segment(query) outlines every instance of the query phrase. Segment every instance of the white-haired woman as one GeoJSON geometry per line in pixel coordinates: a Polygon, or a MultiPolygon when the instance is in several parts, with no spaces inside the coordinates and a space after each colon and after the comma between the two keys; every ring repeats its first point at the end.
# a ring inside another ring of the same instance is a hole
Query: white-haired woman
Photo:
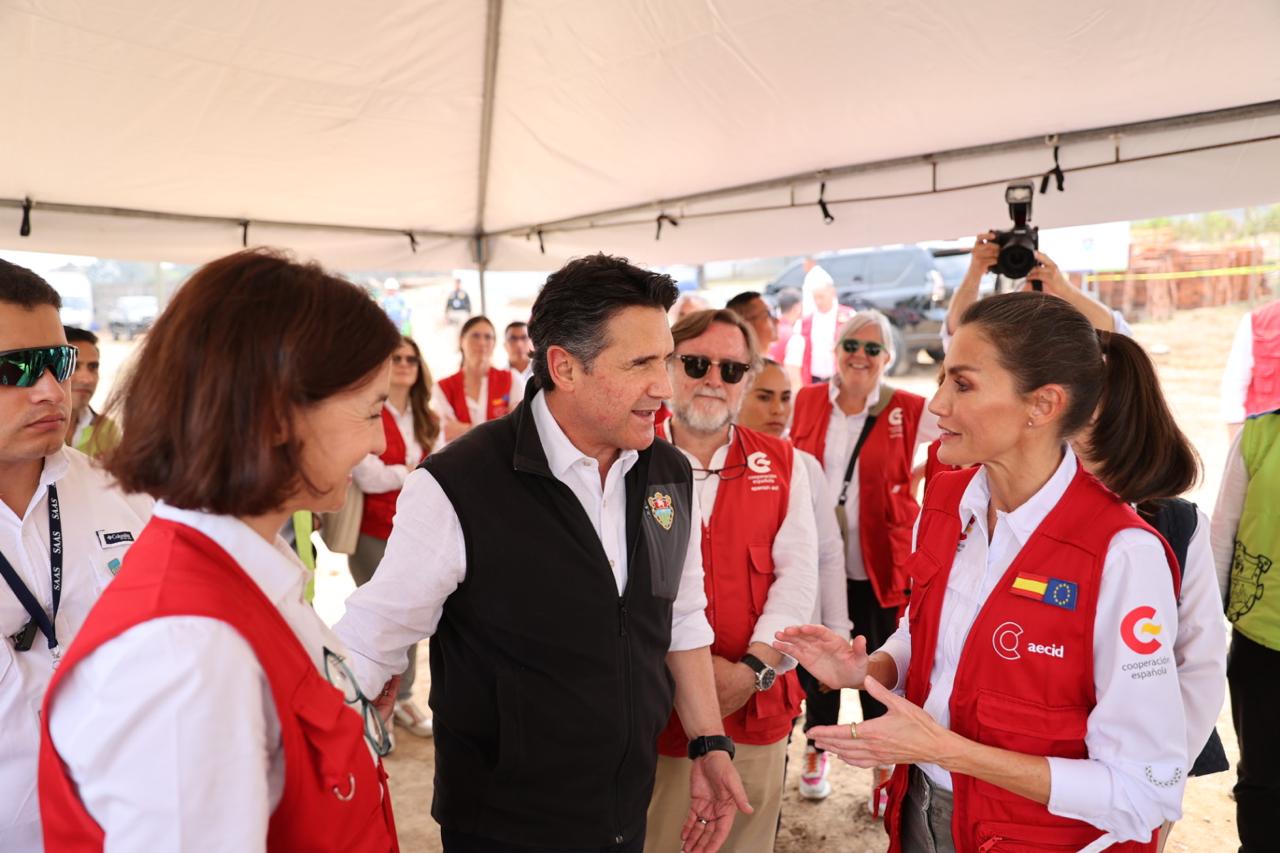
{"type": "MultiPolygon", "coordinates": [[[[867,310],[854,314],[839,331],[834,352],[835,372],[829,382],[805,387],[796,395],[791,437],[794,446],[815,456],[822,463],[833,508],[844,534],[848,608],[855,635],[865,635],[868,648],[878,648],[896,629],[900,609],[906,605],[908,581],[904,566],[912,550],[912,530],[919,508],[909,484],[917,442],[929,443],[938,437],[937,419],[925,409],[925,398],[884,384],[881,378],[894,359],[890,321],[879,311],[867,310]]],[[[828,793],[826,756],[809,741],[800,786],[802,795],[818,800],[828,793]]],[[[836,723],[839,711],[839,692],[826,694],[826,701],[812,701],[817,691],[812,691],[805,728],[836,723]]],[[[878,816],[891,768],[876,768],[870,809],[878,816]]],[[[863,691],[860,695],[863,719],[872,719],[885,713],[885,706],[863,691]]]]}

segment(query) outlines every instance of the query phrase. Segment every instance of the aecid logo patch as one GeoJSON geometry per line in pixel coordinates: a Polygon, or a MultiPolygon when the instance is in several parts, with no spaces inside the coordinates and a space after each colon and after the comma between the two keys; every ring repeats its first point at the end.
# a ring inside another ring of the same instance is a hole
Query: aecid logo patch
{"type": "Polygon", "coordinates": [[[769,473],[771,470],[771,461],[767,454],[763,452],[757,451],[748,455],[747,460],[747,466],[753,472],[759,474],[769,473]]]}
{"type": "Polygon", "coordinates": [[[1157,638],[1162,633],[1162,626],[1154,621],[1157,613],[1154,607],[1143,605],[1133,609],[1122,620],[1120,631],[1122,641],[1133,651],[1141,655],[1151,655],[1163,646],[1157,638]]]}
{"type": "Polygon", "coordinates": [[[1020,647],[1029,654],[1061,659],[1065,659],[1065,648],[1063,644],[1022,643],[1023,628],[1017,622],[1007,621],[995,628],[992,639],[993,649],[1003,659],[1012,661],[1021,659],[1020,647]]]}

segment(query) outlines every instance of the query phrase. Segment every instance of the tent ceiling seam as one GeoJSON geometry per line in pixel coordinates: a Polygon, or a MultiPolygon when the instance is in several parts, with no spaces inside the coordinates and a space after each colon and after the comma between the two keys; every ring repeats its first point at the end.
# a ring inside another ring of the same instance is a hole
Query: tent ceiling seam
{"type": "Polygon", "coordinates": [[[1047,139],[1056,139],[1059,145],[1092,141],[1109,138],[1116,140],[1116,152],[1119,157],[1119,138],[1126,134],[1139,135],[1174,129],[1211,125],[1280,114],[1280,99],[1244,106],[1068,132],[1024,138],[942,151],[804,172],[766,180],[630,205],[502,229],[485,234],[489,237],[526,235],[540,229],[546,234],[594,227],[589,221],[688,204],[713,201],[736,196],[817,183],[855,175],[906,167],[1044,147],[1047,139]]]}

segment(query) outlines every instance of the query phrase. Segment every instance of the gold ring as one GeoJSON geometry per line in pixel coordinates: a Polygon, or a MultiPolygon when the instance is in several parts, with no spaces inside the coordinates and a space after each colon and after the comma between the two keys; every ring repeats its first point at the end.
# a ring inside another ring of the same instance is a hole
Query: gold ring
{"type": "Polygon", "coordinates": [[[857,727],[857,722],[850,723],[850,729],[851,737],[855,740],[859,738],[857,727]]]}

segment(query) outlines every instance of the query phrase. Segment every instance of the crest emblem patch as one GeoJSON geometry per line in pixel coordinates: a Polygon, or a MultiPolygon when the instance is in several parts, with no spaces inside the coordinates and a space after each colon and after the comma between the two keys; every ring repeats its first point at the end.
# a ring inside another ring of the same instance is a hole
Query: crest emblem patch
{"type": "Polygon", "coordinates": [[[662,494],[659,490],[647,499],[651,515],[658,524],[665,530],[669,531],[674,521],[674,510],[671,496],[662,494]]]}

